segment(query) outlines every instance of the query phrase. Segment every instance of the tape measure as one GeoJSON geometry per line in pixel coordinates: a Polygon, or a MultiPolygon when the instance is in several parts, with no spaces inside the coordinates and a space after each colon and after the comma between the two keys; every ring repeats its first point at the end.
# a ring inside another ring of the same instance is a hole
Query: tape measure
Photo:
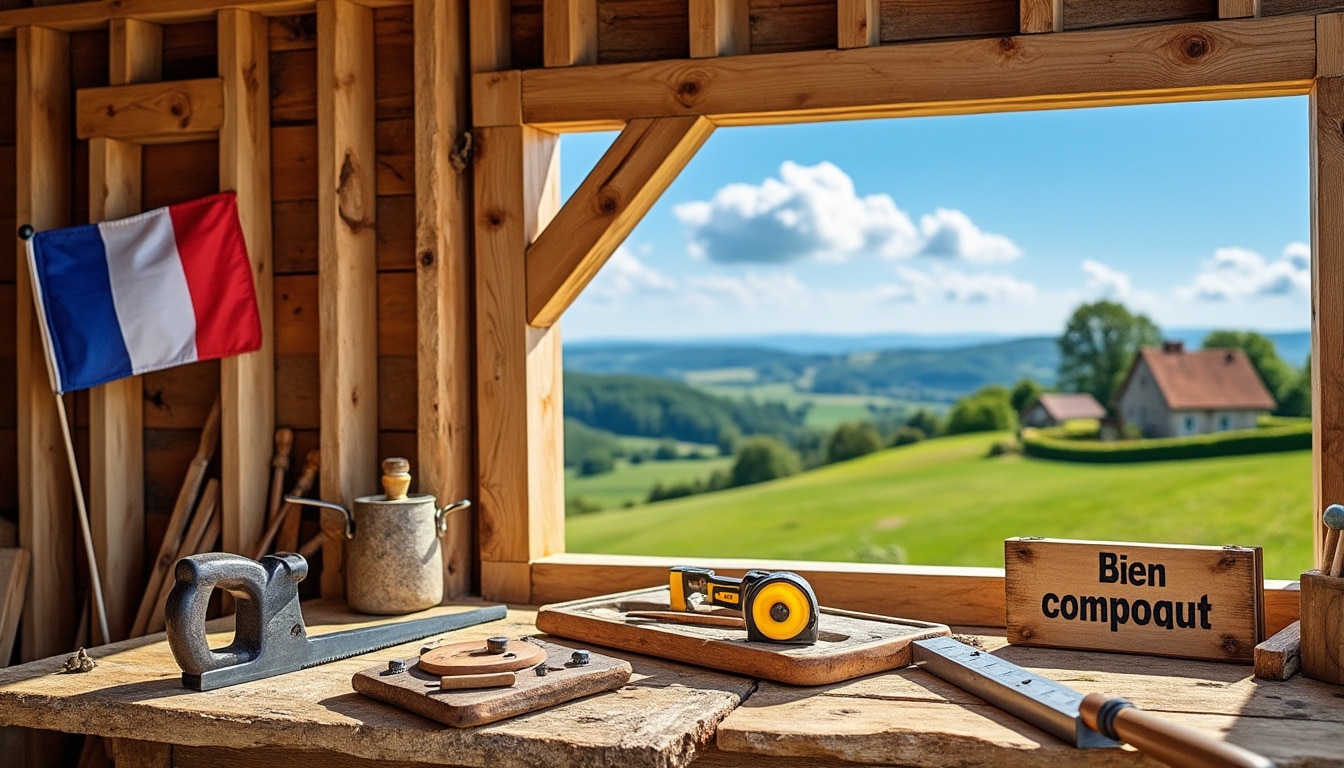
{"type": "Polygon", "coordinates": [[[808,644],[817,643],[819,605],[810,584],[795,572],[783,571],[750,570],[741,579],[716,575],[713,570],[690,566],[677,566],[670,569],[671,608],[675,611],[695,612],[702,605],[730,607],[742,612],[748,641],[808,644]]]}

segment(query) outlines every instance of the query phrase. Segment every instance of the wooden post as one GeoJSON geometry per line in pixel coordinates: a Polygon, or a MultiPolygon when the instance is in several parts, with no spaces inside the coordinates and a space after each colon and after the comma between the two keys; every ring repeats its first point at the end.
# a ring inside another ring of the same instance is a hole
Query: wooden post
{"type": "MultiPolygon", "coordinates": [[[[416,0],[414,7],[416,109],[416,217],[418,418],[419,489],[437,496],[440,504],[461,497],[476,498],[474,470],[474,363],[470,217],[471,194],[468,158],[462,155],[468,128],[466,30],[463,5],[432,0],[416,0]]],[[[469,512],[450,515],[448,532],[444,539],[445,597],[457,597],[472,591],[476,557],[473,517],[469,512]]]]}
{"type": "MultiPolygon", "coordinates": [[[[356,497],[374,492],[378,473],[377,440],[377,356],[376,337],[377,297],[375,191],[373,11],[348,0],[321,0],[318,5],[319,300],[321,403],[321,486],[323,499],[351,506],[356,497]]],[[[343,597],[343,538],[329,534],[323,550],[322,597],[343,597]]]]}
{"type": "Polygon", "coordinates": [[[264,15],[236,9],[224,9],[217,13],[218,69],[224,85],[224,117],[219,133],[220,188],[236,190],[240,221],[250,257],[262,329],[261,349],[221,360],[221,404],[222,544],[225,551],[248,554],[264,530],[270,455],[274,432],[274,337],[272,299],[270,134],[268,24],[264,15]]]}
{"type": "Polygon", "coordinates": [[[597,0],[543,0],[543,60],[546,67],[558,67],[597,63],[597,0]]]}
{"type": "MultiPolygon", "coordinates": [[[[1312,307],[1312,348],[1313,476],[1314,562],[1320,559],[1324,541],[1323,509],[1331,503],[1344,503],[1344,401],[1337,394],[1344,390],[1344,132],[1344,77],[1333,76],[1317,79],[1311,93],[1312,307]]],[[[1339,51],[1333,51],[1328,58],[1337,60],[1339,51]]]]}
{"type": "MultiPolygon", "coordinates": [[[[143,397],[141,376],[130,376],[89,390],[90,450],[90,521],[106,604],[109,636],[102,643],[127,638],[143,587],[141,580],[144,529],[143,397]]],[[[89,140],[89,220],[95,222],[133,215],[141,211],[141,145],[119,140],[97,137],[89,140]]],[[[117,19],[110,21],[109,46],[109,84],[122,85],[155,81],[161,77],[162,30],[160,26],[132,19],[117,19]]]]}
{"type": "Polygon", "coordinates": [[[880,0],[837,0],[837,25],[838,37],[837,44],[839,48],[856,48],[880,44],[880,0]]]}
{"type": "Polygon", "coordinates": [[[1021,34],[1031,34],[1057,32],[1063,31],[1064,0],[1020,0],[1019,8],[1020,30],[1021,34]]]}
{"type": "MultiPolygon", "coordinates": [[[[74,528],[70,482],[57,410],[34,306],[25,247],[20,243],[17,261],[17,360],[20,545],[34,555],[23,619],[21,659],[28,661],[68,651],[75,631],[74,528]]],[[[68,35],[43,28],[26,27],[18,29],[17,46],[16,219],[42,230],[70,224],[70,86],[68,35]]]]}
{"type": "Polygon", "coordinates": [[[750,21],[748,0],[689,0],[688,14],[689,20],[689,50],[692,58],[706,58],[720,56],[742,55],[750,52],[750,21]]]}
{"type": "Polygon", "coordinates": [[[1218,0],[1218,18],[1222,19],[1256,17],[1261,16],[1261,0],[1218,0]]]}
{"type": "Polygon", "coordinates": [[[470,68],[472,73],[505,70],[511,67],[511,48],[510,31],[511,13],[509,0],[476,0],[471,3],[469,20],[470,24],[470,68]]]}

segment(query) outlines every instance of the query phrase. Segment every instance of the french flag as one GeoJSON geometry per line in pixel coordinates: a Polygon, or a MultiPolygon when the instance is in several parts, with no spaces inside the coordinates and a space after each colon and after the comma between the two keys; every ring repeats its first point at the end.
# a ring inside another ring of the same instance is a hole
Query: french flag
{"type": "Polygon", "coordinates": [[[40,232],[28,239],[28,257],[55,390],[59,393],[96,386],[117,379],[187,363],[255,351],[262,345],[261,329],[251,271],[233,192],[226,192],[193,201],[161,208],[125,219],[40,232]]]}

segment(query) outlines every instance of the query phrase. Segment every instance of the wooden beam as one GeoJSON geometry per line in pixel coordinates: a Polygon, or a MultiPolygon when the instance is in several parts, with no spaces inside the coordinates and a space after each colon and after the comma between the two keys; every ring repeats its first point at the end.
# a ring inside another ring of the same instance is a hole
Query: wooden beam
{"type": "Polygon", "coordinates": [[[236,190],[239,216],[250,259],[262,330],[262,347],[256,351],[223,359],[220,363],[221,442],[220,461],[222,479],[221,534],[224,551],[249,554],[264,530],[271,449],[274,437],[275,398],[271,204],[270,127],[268,23],[261,14],[233,9],[220,11],[217,20],[218,69],[223,83],[224,114],[219,135],[219,182],[222,189],[236,190]]]}
{"type": "MultiPolygon", "coordinates": [[[[374,56],[372,11],[347,0],[321,0],[318,5],[319,303],[321,402],[321,489],[323,499],[351,507],[355,498],[375,491],[378,474],[377,437],[377,331],[370,319],[377,316],[376,226],[374,114],[374,56]]],[[[323,547],[322,597],[343,597],[343,538],[329,535],[323,547]]]]}
{"type": "Polygon", "coordinates": [[[524,122],[551,131],[609,128],[637,117],[705,115],[719,125],[761,124],[912,115],[952,114],[1277,95],[1306,94],[1315,73],[1315,25],[1313,17],[1282,17],[1084,31],[990,39],[961,40],[699,60],[691,67],[684,60],[524,71],[522,85],[524,122]]]}
{"type": "Polygon", "coordinates": [[[881,0],[837,0],[837,44],[840,49],[856,48],[879,45],[881,28],[881,0]]]}
{"type": "Polygon", "coordinates": [[[597,0],[543,0],[543,60],[546,67],[563,67],[597,63],[597,0]]]}
{"type": "Polygon", "coordinates": [[[527,602],[530,594],[529,561],[563,550],[563,490],[561,370],[558,327],[539,329],[527,327],[525,248],[554,213],[558,203],[558,137],[521,126],[477,129],[473,156],[476,234],[477,442],[482,593],[491,599],[527,602]]]}
{"type": "MultiPolygon", "coordinates": [[[[418,390],[417,429],[420,491],[434,494],[441,503],[463,497],[476,498],[474,468],[474,364],[471,250],[471,188],[466,133],[470,125],[467,110],[466,20],[462,4],[419,0],[414,4],[415,52],[416,301],[418,390]]],[[[450,516],[447,535],[443,539],[445,597],[457,597],[473,591],[476,557],[473,514],[461,513],[450,516]]]]}
{"type": "Polygon", "coordinates": [[[528,324],[540,327],[552,326],[695,154],[714,128],[706,118],[693,117],[632,119],[577,190],[527,252],[528,324]]]}
{"type": "Polygon", "coordinates": [[[470,72],[475,73],[511,69],[511,43],[510,32],[511,12],[509,0],[477,0],[471,4],[469,17],[470,29],[469,41],[470,53],[470,72]]]}
{"type": "MultiPolygon", "coordinates": [[[[285,16],[313,12],[315,0],[191,0],[98,0],[94,2],[74,3],[0,11],[0,37],[10,36],[20,27],[37,26],[66,32],[104,30],[110,20],[129,18],[160,24],[171,24],[211,20],[219,10],[231,9],[248,11],[266,16],[285,16]]],[[[361,0],[361,4],[371,7],[389,7],[409,5],[411,0],[361,0]]]]}
{"type": "Polygon", "coordinates": [[[521,72],[517,70],[508,70],[482,73],[473,78],[472,97],[472,121],[475,126],[499,126],[518,125],[522,124],[521,72]]]}
{"type": "Polygon", "coordinates": [[[1224,19],[1258,17],[1261,13],[1261,0],[1218,0],[1218,18],[1224,19]]]}
{"type": "MultiPolygon", "coordinates": [[[[17,339],[19,530],[20,546],[34,554],[22,625],[21,659],[27,661],[68,651],[75,632],[76,608],[70,598],[75,592],[73,498],[58,417],[31,291],[31,279],[23,243],[18,243],[17,270],[17,339]]],[[[71,224],[70,95],[69,36],[46,28],[22,28],[17,37],[16,220],[43,230],[71,224]]]]}
{"type": "Polygon", "coordinates": [[[223,120],[223,85],[219,78],[145,83],[79,90],[76,95],[77,138],[109,138],[145,144],[189,141],[215,137],[223,120]]]}
{"type": "Polygon", "coordinates": [[[689,23],[689,50],[692,58],[742,55],[750,52],[750,13],[748,0],[690,0],[688,9],[689,23]]]}
{"type": "Polygon", "coordinates": [[[1316,23],[1317,77],[1325,77],[1344,76],[1344,13],[1318,15],[1315,19],[1316,23]]]}
{"type": "Polygon", "coordinates": [[[1315,562],[1320,562],[1325,530],[1321,518],[1325,506],[1344,502],[1344,400],[1336,395],[1344,385],[1344,131],[1344,76],[1317,79],[1310,98],[1311,122],[1312,313],[1311,356],[1313,420],[1313,521],[1315,562]]]}
{"type": "Polygon", "coordinates": [[[1032,34],[1058,32],[1063,31],[1063,0],[1020,0],[1019,7],[1020,30],[1021,34],[1032,34]]]}
{"type": "MultiPolygon", "coordinates": [[[[128,637],[144,586],[141,582],[144,529],[143,393],[141,376],[130,376],[89,390],[89,496],[90,522],[106,605],[110,643],[128,637]]],[[[140,145],[110,138],[92,138],[89,143],[89,220],[95,222],[130,216],[141,212],[142,154],[140,145]]],[[[153,81],[161,78],[162,27],[133,19],[114,19],[109,26],[109,80],[114,86],[153,81]]]]}

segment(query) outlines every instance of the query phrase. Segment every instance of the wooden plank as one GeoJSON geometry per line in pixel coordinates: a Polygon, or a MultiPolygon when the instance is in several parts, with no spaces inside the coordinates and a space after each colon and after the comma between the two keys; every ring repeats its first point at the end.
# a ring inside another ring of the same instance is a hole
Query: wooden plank
{"type": "Polygon", "coordinates": [[[472,7],[469,19],[469,66],[472,73],[509,69],[511,60],[510,39],[510,5],[508,0],[478,0],[472,7]]]}
{"type": "Polygon", "coordinates": [[[881,38],[883,42],[894,42],[965,37],[983,37],[1012,36],[1019,32],[1021,9],[1020,0],[882,0],[882,23],[881,38]]]}
{"type": "MultiPolygon", "coordinates": [[[[69,598],[74,592],[72,495],[59,422],[30,290],[18,291],[17,359],[20,546],[35,554],[24,613],[20,657],[27,661],[67,651],[76,626],[69,598]]],[[[42,28],[24,28],[18,32],[18,102],[31,107],[18,113],[16,153],[17,177],[17,218],[41,230],[70,224],[70,136],[69,41],[66,34],[42,28]]],[[[27,261],[19,243],[17,285],[31,285],[27,261]]]]}
{"type": "Polygon", "coordinates": [[[143,375],[144,423],[146,429],[173,429],[198,430],[206,420],[218,393],[220,361],[201,361],[143,375]]]}
{"type": "Polygon", "coordinates": [[[273,170],[273,201],[282,202],[316,199],[318,170],[317,151],[317,128],[315,124],[279,126],[272,129],[271,159],[273,170]]]}
{"type": "Polygon", "coordinates": [[[1312,251],[1311,270],[1312,343],[1313,461],[1313,562],[1320,562],[1325,538],[1325,529],[1321,516],[1325,507],[1344,497],[1344,402],[1327,395],[1344,381],[1344,312],[1335,310],[1344,300],[1344,207],[1344,135],[1339,128],[1344,122],[1344,78],[1328,77],[1316,80],[1311,96],[1311,195],[1312,251]]]}
{"type": "Polygon", "coordinates": [[[1260,0],[1261,10],[1260,15],[1266,16],[1300,14],[1308,14],[1344,11],[1344,3],[1339,0],[1260,0]]]}
{"type": "Polygon", "coordinates": [[[1003,39],[935,42],[834,51],[699,60],[693,69],[675,61],[524,71],[522,85],[524,122],[549,130],[609,127],[632,118],[700,114],[723,126],[903,115],[954,114],[1306,93],[1315,74],[1315,19],[1285,17],[1025,36],[1003,39]]]}
{"type": "Polygon", "coordinates": [[[838,0],[837,5],[837,46],[842,49],[862,47],[881,44],[881,0],[838,0]]]}
{"type": "Polygon", "coordinates": [[[150,145],[143,148],[143,207],[149,209],[185,201],[217,192],[220,188],[219,167],[219,141],[212,140],[188,143],[150,145]],[[192,173],[182,173],[181,168],[192,168],[192,173]]]}
{"type": "Polygon", "coordinates": [[[597,0],[543,0],[543,64],[548,67],[562,67],[597,63],[597,0]]]}
{"type": "Polygon", "coordinates": [[[1300,622],[1294,622],[1282,630],[1257,645],[1254,652],[1254,668],[1256,678],[1275,680],[1288,680],[1300,669],[1301,650],[1300,622]]]}
{"type": "Polygon", "coordinates": [[[1344,75],[1344,13],[1316,16],[1317,68],[1317,77],[1330,77],[1344,75]]]}
{"type": "Polygon", "coordinates": [[[747,0],[689,0],[689,55],[694,58],[741,55],[750,52],[750,24],[749,5],[747,0]]]}
{"type": "Polygon", "coordinates": [[[685,59],[689,54],[688,28],[690,23],[687,0],[602,0],[598,3],[597,22],[597,62],[602,63],[667,59],[685,59]]]}
{"type": "Polygon", "coordinates": [[[752,53],[770,53],[833,48],[838,38],[836,30],[837,18],[835,3],[827,0],[748,0],[751,23],[751,40],[750,49],[752,53]]]}
{"type": "MultiPolygon", "coordinates": [[[[368,320],[377,314],[375,199],[374,82],[368,75],[374,70],[373,12],[346,0],[323,0],[318,7],[319,294],[320,359],[322,388],[321,485],[323,499],[352,507],[354,499],[376,487],[377,384],[376,335],[368,320]]],[[[343,596],[343,538],[330,535],[324,545],[322,596],[335,599],[343,596]]]]}
{"type": "Polygon", "coordinates": [[[274,433],[274,350],[271,215],[270,139],[268,25],[263,15],[240,10],[224,10],[218,16],[219,74],[223,81],[224,118],[219,133],[219,187],[237,191],[239,216],[251,263],[262,333],[262,346],[256,351],[223,359],[220,363],[221,437],[220,461],[222,485],[221,512],[222,549],[229,552],[247,552],[264,530],[270,451],[274,433]]]}
{"type": "Polygon", "coordinates": [[[163,28],[162,58],[163,64],[162,77],[155,79],[186,80],[215,76],[217,72],[217,26],[213,17],[207,20],[170,25],[163,28]]]}
{"type": "Polygon", "coordinates": [[[1260,15],[1260,0],[1218,0],[1218,19],[1255,17],[1260,15]]]}
{"type": "Polygon", "coordinates": [[[544,65],[543,42],[543,0],[510,0],[509,33],[510,67],[518,69],[540,68],[544,65]]]}
{"type": "Polygon", "coordinates": [[[544,328],[554,324],[681,171],[713,131],[713,125],[702,117],[637,119],[630,122],[566,204],[526,251],[528,324],[544,328]]]}
{"type": "MultiPolygon", "coordinates": [[[[411,119],[378,120],[375,125],[376,177],[376,194],[381,197],[386,196],[411,195],[415,194],[415,122],[411,119]]],[[[379,220],[380,228],[383,221],[379,220]]],[[[465,106],[465,96],[462,100],[465,106]]]]}
{"type": "Polygon", "coordinates": [[[30,559],[28,550],[17,548],[0,548],[0,667],[7,666],[12,656],[20,616],[22,611],[29,572],[30,559]]]}
{"type": "Polygon", "coordinates": [[[269,35],[269,48],[272,54],[282,51],[305,49],[315,50],[317,37],[315,13],[272,18],[268,19],[269,35]]]}
{"type": "MultiPolygon", "coordinates": [[[[470,178],[458,144],[470,126],[467,99],[469,61],[464,43],[468,36],[467,21],[458,5],[419,0],[415,6],[415,61],[416,103],[414,161],[415,201],[415,311],[412,318],[419,371],[417,378],[416,423],[421,491],[443,499],[475,496],[473,420],[474,369],[470,178]]],[[[457,597],[472,591],[476,573],[473,515],[450,515],[448,535],[443,539],[445,598],[457,597]]]]}
{"type": "MultiPolygon", "coordinates": [[[[106,607],[110,642],[128,637],[143,587],[141,580],[143,557],[144,511],[143,389],[141,377],[131,376],[89,390],[90,447],[89,470],[90,523],[106,607]]],[[[118,139],[98,137],[89,142],[89,219],[93,222],[132,216],[142,210],[142,153],[139,145],[118,139]]],[[[161,74],[162,32],[160,26],[131,19],[116,19],[109,26],[109,79],[114,86],[155,81],[161,74]]]]}
{"type": "Polygon", "coordinates": [[[1070,30],[1134,24],[1217,18],[1218,0],[1063,0],[1064,12],[1064,28],[1070,30]]]}
{"type": "Polygon", "coordinates": [[[472,114],[473,124],[477,126],[498,126],[519,125],[522,121],[521,72],[514,70],[497,72],[487,72],[473,78],[472,99],[472,114]]]}
{"type": "Polygon", "coordinates": [[[104,137],[146,144],[188,141],[214,136],[220,129],[223,118],[222,80],[216,78],[115,86],[79,90],[76,95],[76,131],[78,138],[104,137]]]}
{"type": "Polygon", "coordinates": [[[1063,0],[1020,0],[1019,13],[1020,33],[1027,34],[1058,32],[1063,30],[1063,0]]]}
{"type": "Polygon", "coordinates": [[[173,768],[173,746],[169,744],[121,738],[113,740],[113,755],[117,768],[173,768]]]}
{"type": "MultiPolygon", "coordinates": [[[[9,36],[22,26],[34,26],[66,32],[101,30],[113,19],[131,18],[159,24],[172,24],[212,19],[218,10],[233,8],[248,10],[265,15],[284,15],[312,11],[314,0],[229,0],[225,2],[209,0],[98,0],[94,2],[72,3],[49,7],[33,7],[0,12],[0,36],[9,36]]],[[[405,0],[385,0],[398,3],[405,0]]]]}

